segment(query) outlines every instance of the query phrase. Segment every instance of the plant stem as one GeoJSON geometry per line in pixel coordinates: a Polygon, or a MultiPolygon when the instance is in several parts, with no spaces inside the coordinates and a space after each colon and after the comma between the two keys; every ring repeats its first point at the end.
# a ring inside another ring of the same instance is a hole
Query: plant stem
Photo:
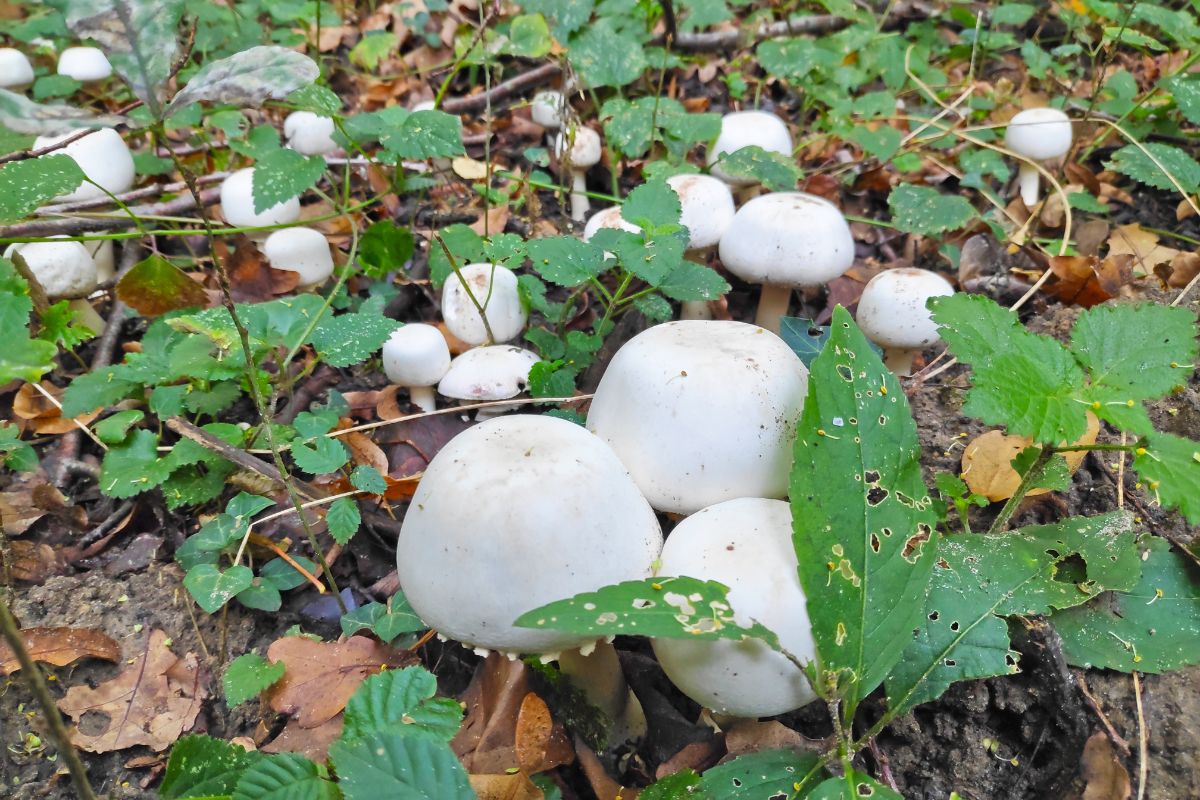
{"type": "Polygon", "coordinates": [[[1131,452],[1137,449],[1138,444],[1084,444],[1082,445],[1069,445],[1049,448],[1053,453],[1058,454],[1070,452],[1103,451],[1114,451],[1131,452]]]}
{"type": "Polygon", "coordinates": [[[446,257],[456,277],[479,314],[487,336],[487,345],[495,344],[496,340],[484,308],[474,294],[470,287],[468,282],[462,274],[460,267],[441,236],[434,236],[446,257]]]}
{"type": "Polygon", "coordinates": [[[1036,459],[1024,475],[1013,496],[1008,499],[988,531],[989,534],[996,534],[1004,531],[1020,503],[1037,480],[1041,477],[1048,462],[1055,453],[1055,448],[1042,447],[1036,459]]]}

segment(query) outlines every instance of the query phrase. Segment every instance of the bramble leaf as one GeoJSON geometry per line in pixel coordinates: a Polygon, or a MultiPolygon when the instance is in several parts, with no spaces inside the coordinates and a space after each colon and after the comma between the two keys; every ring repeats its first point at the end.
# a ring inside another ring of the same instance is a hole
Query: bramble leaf
{"type": "Polygon", "coordinates": [[[326,162],[321,156],[304,156],[289,148],[277,148],[257,161],[252,172],[252,195],[255,213],[261,213],[278,204],[299,196],[316,184],[324,173],[326,162]]]}
{"type": "Polygon", "coordinates": [[[335,784],[329,781],[326,769],[301,755],[293,753],[281,753],[271,755],[256,762],[241,775],[231,800],[264,800],[277,798],[289,800],[339,800],[341,794],[335,784]]]}
{"type": "Polygon", "coordinates": [[[1158,398],[1185,383],[1193,370],[1197,352],[1195,315],[1187,308],[1148,304],[1099,305],[1081,312],[1072,331],[1071,351],[1077,360],[1090,371],[1091,385],[1113,393],[1123,401],[1129,399],[1141,400],[1158,398]]]}
{"type": "Polygon", "coordinates": [[[423,668],[415,666],[397,670],[391,670],[366,678],[347,703],[345,714],[345,725],[342,738],[347,741],[375,734],[393,733],[410,736],[419,736],[447,742],[458,732],[463,716],[463,710],[453,698],[436,698],[437,682],[433,674],[423,668]]]}
{"type": "Polygon", "coordinates": [[[14,161],[0,165],[0,223],[10,223],[24,218],[46,202],[57,196],[72,192],[84,182],[85,175],[74,159],[67,155],[61,153],[42,156],[37,158],[14,161]]]}
{"type": "Polygon", "coordinates": [[[178,740],[172,748],[162,784],[157,791],[161,800],[180,800],[184,798],[218,797],[231,795],[238,781],[244,771],[264,757],[260,752],[247,750],[230,742],[203,735],[188,735],[178,740]]]}
{"type": "Polygon", "coordinates": [[[641,43],[630,34],[618,31],[612,19],[602,18],[571,38],[568,47],[568,59],[585,85],[594,88],[609,86],[622,87],[638,79],[648,66],[641,43]]]}
{"type": "Polygon", "coordinates": [[[337,771],[340,786],[346,800],[377,800],[384,797],[437,798],[441,800],[475,800],[476,795],[470,786],[466,772],[448,745],[435,739],[391,733],[373,733],[360,738],[335,742],[330,749],[330,758],[337,771]]]}
{"type": "Polygon", "coordinates": [[[577,286],[602,273],[608,265],[603,249],[571,236],[555,236],[533,240],[528,243],[528,253],[535,271],[546,280],[565,287],[577,286]]]}
{"type": "Polygon", "coordinates": [[[330,534],[337,543],[343,545],[347,543],[359,529],[361,522],[361,514],[357,504],[351,497],[344,497],[332,502],[326,515],[326,523],[330,534]]]}
{"type": "Polygon", "coordinates": [[[962,196],[944,194],[930,187],[904,183],[891,190],[888,200],[895,226],[900,230],[925,235],[932,235],[951,230],[961,229],[977,217],[976,209],[962,196]]]}
{"type": "Polygon", "coordinates": [[[261,656],[253,653],[246,653],[234,659],[226,669],[222,680],[227,706],[233,708],[257,696],[282,678],[287,666],[282,662],[271,663],[261,656]]]}
{"type": "Polygon", "coordinates": [[[1115,170],[1151,187],[1174,192],[1177,186],[1169,179],[1168,174],[1176,179],[1185,192],[1194,193],[1200,188],[1200,164],[1184,151],[1174,146],[1152,142],[1127,145],[1116,151],[1105,165],[1109,169],[1115,170]]]}
{"type": "Polygon", "coordinates": [[[729,176],[757,181],[772,191],[794,191],[803,173],[790,156],[767,150],[757,146],[748,146],[729,153],[722,154],[718,162],[721,171],[729,176]]]}
{"type": "Polygon", "coordinates": [[[1165,508],[1177,508],[1191,525],[1200,525],[1200,442],[1162,432],[1150,432],[1146,437],[1144,450],[1139,450],[1135,456],[1133,465],[1144,485],[1165,508]]]}
{"type": "Polygon", "coordinates": [[[311,338],[320,358],[326,363],[335,367],[347,367],[364,361],[380,349],[393,332],[401,327],[397,321],[378,315],[359,313],[349,313],[323,317],[314,330],[311,338]]]}

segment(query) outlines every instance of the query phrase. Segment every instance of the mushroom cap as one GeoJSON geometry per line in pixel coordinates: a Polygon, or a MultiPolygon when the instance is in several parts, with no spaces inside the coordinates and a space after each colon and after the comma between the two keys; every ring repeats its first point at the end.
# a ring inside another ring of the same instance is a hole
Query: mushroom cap
{"type": "Polygon", "coordinates": [[[335,128],[334,119],[308,111],[294,111],[285,119],[283,128],[290,147],[297,152],[307,156],[328,154],[338,149],[338,145],[332,138],[335,128]]]}
{"type": "Polygon", "coordinates": [[[732,193],[725,182],[711,176],[695,174],[682,174],[669,177],[666,182],[679,196],[682,209],[681,222],[690,232],[689,249],[707,248],[717,244],[733,220],[735,209],[732,193]]]}
{"type": "Polygon", "coordinates": [[[792,137],[784,121],[773,113],[757,110],[731,112],[722,117],[721,130],[716,140],[707,152],[707,163],[713,175],[735,185],[745,185],[754,182],[727,175],[716,163],[723,154],[732,153],[749,146],[757,146],[766,151],[791,156],[793,147],[792,137]]]}
{"type": "Polygon", "coordinates": [[[876,275],[866,284],[857,307],[856,322],[867,337],[883,347],[911,350],[927,347],[940,339],[937,326],[925,304],[930,298],[954,294],[954,288],[945,278],[931,271],[915,268],[888,269],[876,275]]]}
{"type": "Polygon", "coordinates": [[[95,265],[98,283],[112,280],[115,276],[115,265],[113,239],[105,239],[83,243],[91,256],[95,265]]]}
{"type": "MultiPolygon", "coordinates": [[[[85,175],[99,186],[83,182],[73,191],[55,198],[61,202],[73,202],[104,197],[105,193],[100,187],[112,194],[119,194],[129,190],[135,183],[135,169],[133,159],[128,147],[120,135],[112,128],[102,128],[92,132],[56,151],[74,159],[85,175]]],[[[38,149],[54,145],[79,133],[75,131],[63,135],[37,137],[34,147],[38,149]]]]}
{"type": "Polygon", "coordinates": [[[560,131],[556,136],[554,142],[555,155],[568,162],[572,169],[586,169],[592,167],[600,161],[602,152],[602,146],[599,134],[590,128],[580,126],[570,131],[560,131]],[[569,154],[567,154],[568,143],[570,146],[569,154]]]}
{"type": "Polygon", "coordinates": [[[1044,107],[1024,110],[1015,115],[1009,123],[1005,135],[1005,142],[1009,149],[1027,158],[1038,160],[1045,160],[1061,157],[1069,151],[1073,140],[1072,124],[1070,119],[1062,110],[1044,107]]]}
{"type": "Polygon", "coordinates": [[[625,220],[621,215],[621,206],[612,206],[596,212],[586,222],[582,237],[584,241],[590,241],[599,230],[606,228],[616,228],[637,234],[640,230],[636,225],[625,220]]]}
{"type": "Polygon", "coordinates": [[[24,87],[32,83],[34,79],[34,72],[31,63],[25,54],[16,48],[0,48],[0,88],[17,88],[24,87]]]}
{"type": "Polygon", "coordinates": [[[64,49],[59,56],[57,67],[58,74],[65,75],[81,82],[100,81],[106,79],[112,75],[112,67],[103,51],[94,47],[78,46],[64,49]]]}
{"type": "Polygon", "coordinates": [[[852,266],[854,259],[854,241],[846,220],[836,206],[820,197],[800,192],[782,192],[762,195],[749,201],[738,210],[719,243],[720,261],[729,271],[748,282],[793,287],[806,287],[822,285],[843,274],[852,266]]]}
{"type": "Polygon", "coordinates": [[[332,274],[335,267],[326,237],[315,229],[304,227],[294,227],[273,231],[262,244],[262,251],[273,268],[299,273],[301,286],[308,287],[324,283],[332,274]]]}
{"type": "Polygon", "coordinates": [[[740,497],[782,497],[786,494],[795,427],[807,392],[808,371],[795,353],[777,335],[757,326],[731,321],[685,320],[656,325],[632,338],[616,352],[597,387],[586,425],[613,448],[655,509],[685,514],[722,501],[740,497]]]}
{"type": "Polygon", "coordinates": [[[452,399],[475,401],[492,401],[509,399],[523,392],[527,386],[530,368],[541,359],[530,351],[510,345],[496,345],[484,347],[475,347],[454,358],[437,386],[438,393],[452,399]]]}
{"type": "Polygon", "coordinates": [[[411,323],[393,332],[382,348],[383,367],[389,381],[400,386],[434,386],[446,375],[451,363],[448,345],[442,333],[434,326],[422,323],[411,323]]]}
{"type": "Polygon", "coordinates": [[[530,102],[530,109],[532,120],[539,125],[550,130],[556,130],[562,127],[563,121],[563,114],[566,104],[566,98],[562,93],[556,90],[548,90],[536,93],[530,102]]]}
{"type": "MultiPolygon", "coordinates": [[[[661,555],[659,573],[666,576],[685,576],[721,582],[729,587],[728,598],[738,624],[747,626],[756,620],[778,635],[783,647],[804,662],[815,658],[815,649],[792,541],[792,513],[787,502],[772,499],[740,498],[709,506],[686,518],[670,533],[661,555]]],[[[660,664],[672,683],[697,703],[719,713],[751,718],[780,714],[800,708],[817,698],[803,672],[763,641],[653,639],[651,643],[660,664]]]]}
{"type": "Polygon", "coordinates": [[[298,221],[300,214],[300,202],[297,196],[276,204],[259,213],[255,212],[252,194],[253,168],[244,168],[231,174],[223,181],[220,191],[220,198],[223,216],[230,225],[238,227],[260,227],[286,224],[298,221]]]}
{"type": "Polygon", "coordinates": [[[45,291],[48,298],[53,299],[84,297],[95,289],[98,283],[95,263],[83,244],[73,241],[65,241],[56,236],[56,240],[13,245],[5,250],[4,257],[10,257],[14,253],[19,253],[34,276],[45,291]]]}
{"type": "Polygon", "coordinates": [[[646,578],[663,542],[655,515],[614,454],[599,439],[573,423],[547,416],[515,415],[482,422],[453,438],[429,463],[406,514],[397,543],[398,577],[403,593],[420,617],[443,635],[469,645],[512,653],[548,653],[582,645],[594,638],[556,631],[516,628],[511,623],[522,614],[544,604],[615,583],[646,578]]]}
{"type": "Polygon", "coordinates": [[[529,316],[521,302],[516,274],[505,267],[488,263],[474,263],[460,268],[461,280],[458,273],[452,273],[447,279],[443,288],[441,310],[447,329],[457,338],[471,345],[480,345],[487,342],[487,330],[471,296],[483,307],[496,344],[507,342],[521,333],[529,316]]]}

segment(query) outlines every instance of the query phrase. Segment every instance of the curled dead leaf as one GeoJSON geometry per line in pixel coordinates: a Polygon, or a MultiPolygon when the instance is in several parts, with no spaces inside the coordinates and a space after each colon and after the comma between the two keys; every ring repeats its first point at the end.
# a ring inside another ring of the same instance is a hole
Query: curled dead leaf
{"type": "Polygon", "coordinates": [[[1121,288],[1133,280],[1133,258],[1127,254],[1111,254],[1102,260],[1094,256],[1058,256],[1049,258],[1049,266],[1056,279],[1046,285],[1046,291],[1065,303],[1075,304],[1089,308],[1116,297],[1121,288]]]}
{"type": "Polygon", "coordinates": [[[270,266],[265,257],[247,237],[239,236],[233,253],[222,252],[225,246],[218,240],[214,246],[215,255],[224,258],[229,274],[231,295],[236,302],[259,302],[272,299],[276,295],[285,294],[296,289],[299,282],[299,273],[287,270],[279,270],[270,266]]]}
{"type": "Polygon", "coordinates": [[[1081,759],[1081,772],[1086,784],[1081,800],[1128,800],[1131,793],[1131,785],[1129,773],[1122,764],[1108,736],[1100,731],[1089,737],[1085,745],[1081,759]]]}
{"type": "MultiPolygon", "coordinates": [[[[1021,477],[1011,465],[1012,460],[1022,451],[1033,444],[1032,440],[1024,437],[1008,435],[998,430],[993,430],[976,437],[965,447],[962,459],[962,477],[971,492],[986,497],[993,502],[1005,500],[1013,496],[1021,481],[1021,477]]],[[[1089,412],[1087,416],[1087,431],[1075,444],[1083,445],[1095,443],[1099,430],[1099,420],[1089,412]]],[[[1088,451],[1076,451],[1063,454],[1072,475],[1078,469],[1088,451]]],[[[1028,492],[1029,496],[1045,494],[1048,489],[1034,489],[1028,492]]]]}
{"type": "MultiPolygon", "coordinates": [[[[30,657],[35,661],[62,667],[81,658],[90,657],[115,662],[120,659],[120,648],[114,640],[99,631],[88,629],[64,627],[40,627],[21,630],[21,634],[30,657]]],[[[0,642],[0,675],[8,675],[20,670],[20,664],[15,655],[5,642],[0,642]]]]}
{"type": "Polygon", "coordinates": [[[39,584],[51,577],[65,571],[67,565],[65,559],[51,547],[45,543],[16,540],[9,542],[8,555],[11,560],[7,566],[10,574],[15,581],[39,584]]]}
{"type": "Polygon", "coordinates": [[[1108,253],[1110,257],[1125,255],[1132,257],[1134,271],[1143,274],[1151,274],[1157,265],[1169,263],[1180,251],[1159,244],[1159,234],[1146,230],[1136,223],[1117,226],[1108,239],[1108,253]]]}
{"type": "Polygon", "coordinates": [[[540,800],[544,799],[544,793],[525,775],[521,773],[511,774],[492,774],[470,775],[469,780],[471,787],[479,800],[540,800]]]}
{"type": "Polygon", "coordinates": [[[553,735],[553,720],[549,709],[544,701],[531,691],[524,698],[517,716],[514,737],[518,768],[528,775],[539,771],[545,761],[545,757],[553,735]]]}
{"type": "Polygon", "coordinates": [[[28,427],[40,435],[56,435],[66,433],[77,429],[76,423],[87,426],[99,415],[100,409],[82,415],[73,420],[62,417],[60,409],[46,394],[57,400],[61,398],[63,390],[46,381],[40,383],[42,392],[30,383],[22,384],[13,398],[13,413],[16,417],[29,423],[28,427]]]}

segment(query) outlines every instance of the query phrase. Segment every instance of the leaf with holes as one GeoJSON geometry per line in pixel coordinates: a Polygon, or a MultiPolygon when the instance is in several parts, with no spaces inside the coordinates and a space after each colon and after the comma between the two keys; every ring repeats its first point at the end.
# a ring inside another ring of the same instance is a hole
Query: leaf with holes
{"type": "Polygon", "coordinates": [[[722,154],[718,162],[721,172],[732,177],[747,179],[760,183],[771,191],[793,191],[803,173],[790,156],[767,150],[757,146],[748,146],[729,153],[722,154]]]}
{"type": "Polygon", "coordinates": [[[955,195],[944,194],[930,187],[904,183],[898,186],[890,193],[888,200],[895,226],[900,230],[923,235],[934,235],[950,230],[957,230],[963,228],[977,217],[977,212],[965,198],[955,195]]]}
{"type": "Polygon", "coordinates": [[[806,796],[806,800],[904,800],[902,795],[882,785],[865,773],[851,771],[840,777],[830,778],[814,788],[812,792],[806,796]]]}
{"type": "Polygon", "coordinates": [[[23,218],[54,197],[74,191],[84,181],[85,176],[75,160],[62,153],[43,156],[38,158],[15,161],[0,165],[0,224],[13,222],[23,218]]]}
{"type": "Polygon", "coordinates": [[[193,75],[186,87],[175,96],[166,109],[166,115],[173,114],[194,103],[204,101],[232,105],[241,108],[261,106],[267,99],[283,99],[296,90],[315,81],[321,75],[318,65],[305,55],[280,46],[256,46],[228,57],[210,62],[193,75]]]}
{"type": "Polygon", "coordinates": [[[819,766],[818,757],[811,753],[799,753],[788,750],[765,750],[739,756],[729,762],[712,768],[703,773],[694,792],[683,796],[694,796],[710,800],[759,800],[778,797],[802,797],[801,790],[827,774],[819,766]]]}
{"type": "Polygon", "coordinates": [[[242,773],[264,757],[258,751],[250,751],[229,742],[204,735],[190,735],[180,739],[173,747],[166,767],[165,776],[157,794],[163,800],[226,796],[231,795],[242,773]]]}
{"type": "Polygon", "coordinates": [[[457,734],[463,718],[463,711],[455,699],[435,697],[437,686],[435,675],[422,668],[413,666],[398,670],[391,670],[367,678],[347,703],[342,739],[347,741],[381,733],[395,733],[411,736],[421,736],[447,742],[457,734]]]}
{"type": "Polygon", "coordinates": [[[246,653],[233,660],[225,671],[222,682],[227,705],[233,708],[257,696],[282,678],[286,667],[282,662],[271,663],[261,656],[253,653],[246,653]]]}
{"type": "Polygon", "coordinates": [[[119,115],[96,115],[89,111],[58,104],[43,105],[30,100],[23,95],[4,89],[0,89],[0,129],[7,129],[15,133],[39,136],[64,134],[82,127],[109,127],[121,124],[126,120],[119,115]]]}
{"type": "Polygon", "coordinates": [[[800,581],[805,593],[818,655],[818,686],[831,686],[844,701],[848,715],[884,678],[901,655],[918,622],[937,547],[936,512],[921,476],[916,428],[902,386],[870,346],[845,309],[839,306],[834,311],[829,342],[812,364],[807,397],[797,430],[790,492],[800,581]]]}
{"type": "Polygon", "coordinates": [[[312,187],[320,180],[327,163],[321,156],[304,156],[291,149],[280,148],[271,152],[256,162],[252,175],[252,195],[255,213],[259,214],[274,206],[299,196],[312,187]]]}
{"type": "Polygon", "coordinates": [[[820,354],[829,338],[830,334],[830,326],[820,326],[811,320],[804,318],[782,317],[780,323],[780,336],[787,345],[798,355],[806,367],[810,367],[813,360],[820,354]]]}
{"type": "Polygon", "coordinates": [[[379,350],[394,331],[402,327],[397,321],[379,315],[360,313],[347,313],[321,319],[313,333],[311,339],[321,359],[330,366],[347,367],[362,362],[379,350]]]}
{"type": "Polygon", "coordinates": [[[430,738],[389,733],[375,733],[351,740],[340,740],[331,746],[329,754],[339,778],[339,783],[346,800],[377,800],[384,797],[407,798],[437,798],[441,800],[475,800],[476,795],[470,786],[467,774],[448,744],[430,738]]]}
{"type": "Polygon", "coordinates": [[[1171,179],[1175,179],[1186,193],[1195,193],[1200,186],[1200,164],[1183,150],[1173,146],[1159,143],[1129,144],[1116,151],[1105,166],[1152,187],[1169,191],[1179,190],[1171,179]]]}

